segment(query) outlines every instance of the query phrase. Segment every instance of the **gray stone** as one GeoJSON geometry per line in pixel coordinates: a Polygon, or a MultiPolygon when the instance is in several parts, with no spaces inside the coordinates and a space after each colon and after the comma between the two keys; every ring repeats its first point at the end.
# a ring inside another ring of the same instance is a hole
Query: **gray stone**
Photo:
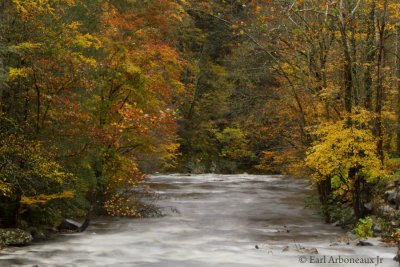
{"type": "Polygon", "coordinates": [[[315,248],[308,248],[310,249],[306,249],[305,252],[308,254],[319,254],[318,250],[315,248]]]}
{"type": "Polygon", "coordinates": [[[296,250],[301,253],[306,254],[319,254],[318,250],[315,248],[307,248],[299,246],[296,250]]]}
{"type": "Polygon", "coordinates": [[[396,210],[395,208],[387,204],[382,204],[378,206],[376,212],[378,216],[383,217],[390,221],[396,221],[400,216],[400,210],[396,210]]]}
{"type": "Polygon", "coordinates": [[[349,240],[354,240],[358,238],[351,232],[349,230],[346,234],[346,236],[348,239],[349,240]]]}
{"type": "Polygon", "coordinates": [[[369,242],[361,240],[357,243],[357,246],[373,246],[373,244],[369,242]]]}
{"type": "Polygon", "coordinates": [[[45,240],[49,238],[49,235],[47,233],[40,229],[32,229],[30,232],[34,240],[45,240]]]}
{"type": "Polygon", "coordinates": [[[19,229],[0,229],[0,243],[4,246],[22,246],[29,245],[32,241],[33,239],[31,234],[23,230],[19,229]]]}
{"type": "Polygon", "coordinates": [[[385,193],[385,198],[386,202],[392,205],[396,205],[398,197],[398,193],[396,189],[391,190],[387,191],[385,193]]]}
{"type": "Polygon", "coordinates": [[[69,219],[64,219],[59,226],[59,230],[74,231],[76,231],[81,225],[81,224],[73,220],[69,219]]]}
{"type": "Polygon", "coordinates": [[[374,224],[372,229],[374,233],[379,234],[381,234],[383,232],[381,226],[378,224],[374,224]]]}
{"type": "Polygon", "coordinates": [[[90,223],[90,219],[88,218],[86,218],[84,222],[82,224],[73,220],[69,219],[64,219],[58,228],[60,231],[75,232],[83,232],[88,227],[90,223]]]}

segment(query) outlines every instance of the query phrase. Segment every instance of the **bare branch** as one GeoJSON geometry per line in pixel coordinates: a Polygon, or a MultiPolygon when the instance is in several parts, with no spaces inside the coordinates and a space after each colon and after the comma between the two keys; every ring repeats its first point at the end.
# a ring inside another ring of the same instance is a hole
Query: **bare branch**
{"type": "Polygon", "coordinates": [[[352,11],[350,16],[353,17],[358,8],[361,1],[362,0],[358,0],[357,4],[356,5],[352,11]]]}

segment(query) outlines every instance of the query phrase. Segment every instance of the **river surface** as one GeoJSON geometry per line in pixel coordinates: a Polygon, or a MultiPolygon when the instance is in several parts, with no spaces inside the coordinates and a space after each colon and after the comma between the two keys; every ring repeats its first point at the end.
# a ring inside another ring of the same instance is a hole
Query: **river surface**
{"type": "Polygon", "coordinates": [[[133,266],[154,267],[178,267],[213,266],[217,267],[256,266],[286,267],[301,266],[399,266],[393,259],[396,249],[382,245],[376,240],[370,241],[376,245],[361,247],[334,240],[347,234],[339,228],[325,223],[312,210],[305,208],[304,201],[308,186],[306,182],[281,176],[225,175],[195,175],[189,176],[177,175],[158,175],[149,177],[149,181],[160,195],[158,202],[166,216],[158,218],[140,219],[115,219],[105,218],[95,220],[84,233],[63,235],[52,240],[20,248],[10,248],[0,251],[0,266],[36,266],[41,267],[96,266],[129,267],[133,266]],[[365,262],[360,264],[346,263],[351,260],[365,262]]]}

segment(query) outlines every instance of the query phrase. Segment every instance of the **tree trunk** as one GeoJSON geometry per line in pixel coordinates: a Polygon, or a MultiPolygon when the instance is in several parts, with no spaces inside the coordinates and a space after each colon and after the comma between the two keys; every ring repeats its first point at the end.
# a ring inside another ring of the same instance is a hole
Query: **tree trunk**
{"type": "Polygon", "coordinates": [[[16,190],[18,191],[15,194],[15,199],[14,212],[14,216],[12,224],[13,226],[18,227],[20,226],[21,218],[21,203],[22,193],[20,190],[16,190]]]}
{"type": "Polygon", "coordinates": [[[329,177],[324,180],[320,181],[318,184],[318,190],[320,202],[324,208],[324,213],[325,220],[328,224],[329,223],[331,222],[331,218],[328,210],[327,209],[329,205],[329,201],[331,192],[331,178],[329,177]]]}
{"type": "Polygon", "coordinates": [[[350,168],[349,173],[348,172],[349,179],[354,181],[353,198],[353,205],[354,215],[357,220],[363,217],[364,215],[364,207],[361,194],[362,192],[361,186],[362,182],[360,177],[357,174],[357,168],[350,168]]]}
{"type": "Polygon", "coordinates": [[[351,53],[349,48],[347,36],[347,31],[346,22],[344,22],[344,16],[342,13],[342,23],[340,27],[342,45],[342,49],[344,58],[344,64],[343,68],[344,74],[343,79],[344,77],[344,94],[345,110],[349,113],[351,113],[352,109],[353,93],[353,77],[352,75],[353,73],[351,53]]]}
{"type": "Polygon", "coordinates": [[[397,101],[397,126],[396,130],[397,136],[397,142],[396,153],[399,158],[400,154],[400,26],[397,26],[396,33],[396,68],[397,88],[397,94],[398,92],[397,101]]]}
{"type": "MultiPolygon", "coordinates": [[[[344,68],[344,90],[345,90],[344,94],[345,104],[345,108],[348,113],[351,113],[352,109],[353,93],[353,86],[352,67],[351,58],[349,50],[347,44],[344,43],[343,46],[345,59],[344,68]]],[[[343,38],[346,43],[345,38],[343,38]]]]}
{"type": "Polygon", "coordinates": [[[364,107],[369,111],[373,111],[372,102],[372,95],[373,97],[372,88],[372,76],[371,74],[373,70],[372,67],[374,61],[376,49],[375,44],[375,3],[376,2],[372,1],[371,8],[368,25],[367,39],[366,42],[367,43],[366,48],[367,53],[365,62],[368,63],[364,73],[364,86],[365,94],[364,107]]]}
{"type": "Polygon", "coordinates": [[[376,112],[377,116],[376,123],[376,135],[378,139],[377,148],[377,152],[382,164],[384,163],[384,158],[383,139],[384,139],[382,111],[383,107],[384,89],[384,84],[383,86],[384,78],[384,74],[383,70],[385,61],[384,57],[385,41],[386,19],[388,0],[385,1],[383,14],[381,16],[381,20],[378,21],[379,37],[378,51],[377,68],[377,75],[376,98],[376,112]]]}

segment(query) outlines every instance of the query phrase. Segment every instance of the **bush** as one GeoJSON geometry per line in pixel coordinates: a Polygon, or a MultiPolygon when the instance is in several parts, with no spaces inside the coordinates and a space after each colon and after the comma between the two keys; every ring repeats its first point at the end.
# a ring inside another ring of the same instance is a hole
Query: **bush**
{"type": "Polygon", "coordinates": [[[353,232],[357,237],[362,238],[372,237],[373,235],[372,227],[373,225],[372,219],[370,217],[360,218],[356,226],[353,230],[353,232]]]}
{"type": "Polygon", "coordinates": [[[329,213],[332,222],[337,222],[342,228],[346,229],[350,228],[350,226],[354,224],[355,219],[354,218],[354,213],[352,207],[349,206],[338,202],[330,201],[329,205],[327,209],[327,213],[329,213]]]}

